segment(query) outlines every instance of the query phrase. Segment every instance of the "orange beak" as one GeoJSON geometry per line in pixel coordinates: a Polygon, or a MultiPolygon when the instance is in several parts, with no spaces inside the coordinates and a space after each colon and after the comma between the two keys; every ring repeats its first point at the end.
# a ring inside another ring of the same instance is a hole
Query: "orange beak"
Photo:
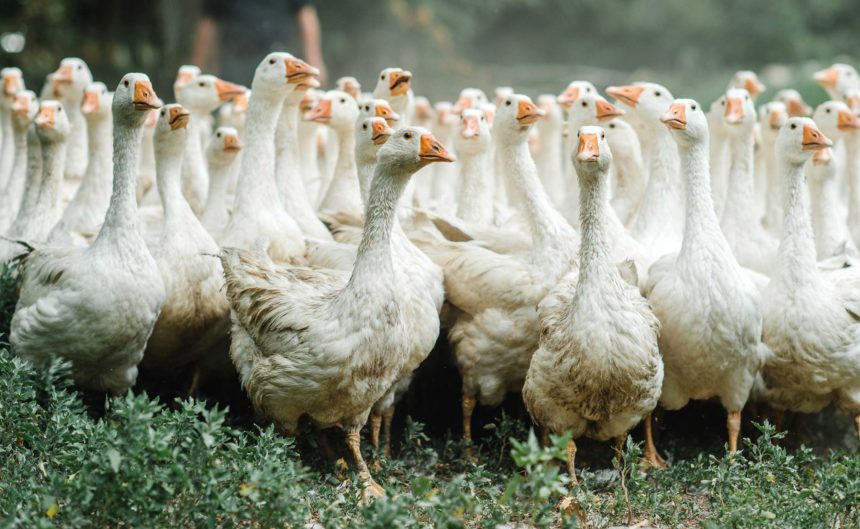
{"type": "Polygon", "coordinates": [[[557,101],[563,108],[567,109],[579,98],[580,92],[579,88],[575,86],[569,87],[563,92],[558,96],[557,101]]]}
{"type": "Polygon", "coordinates": [[[162,107],[149,81],[139,80],[135,82],[132,102],[136,110],[149,110],[162,107]]]}
{"type": "Polygon", "coordinates": [[[410,90],[411,74],[408,72],[402,72],[394,71],[389,74],[389,85],[391,96],[397,96],[404,95],[410,90]]]}
{"type": "Polygon", "coordinates": [[[636,107],[638,103],[638,100],[645,88],[643,86],[633,85],[628,85],[617,87],[611,86],[606,89],[607,93],[618,100],[631,107],[636,107]]]}
{"type": "Polygon", "coordinates": [[[385,120],[374,120],[371,125],[372,133],[371,139],[375,145],[380,145],[384,144],[393,132],[385,120]]]}
{"type": "Polygon", "coordinates": [[[242,93],[235,96],[232,101],[232,108],[233,112],[245,113],[248,109],[249,97],[247,91],[243,91],[242,93]]]}
{"type": "Polygon", "coordinates": [[[818,84],[827,89],[832,89],[836,87],[838,80],[838,69],[831,67],[815,73],[813,77],[818,84]]]}
{"type": "Polygon", "coordinates": [[[91,114],[97,112],[99,109],[99,94],[95,92],[88,91],[84,93],[84,97],[82,103],[81,109],[84,114],[91,114]]]}
{"type": "Polygon", "coordinates": [[[807,151],[817,151],[833,145],[832,141],[825,136],[813,125],[806,124],[803,128],[802,150],[807,151]]]}
{"type": "Polygon", "coordinates": [[[187,127],[190,115],[191,114],[178,104],[170,108],[168,112],[169,123],[171,130],[175,130],[187,127]]]}
{"type": "Polygon", "coordinates": [[[332,104],[331,100],[327,98],[322,98],[316,105],[305,117],[305,121],[310,121],[318,123],[326,123],[330,122],[332,115],[332,104]]]}
{"type": "Polygon", "coordinates": [[[476,116],[469,116],[462,119],[460,136],[466,139],[476,138],[480,137],[480,133],[479,118],[476,116]]]}
{"type": "Polygon", "coordinates": [[[55,124],[55,108],[51,106],[42,106],[39,111],[35,119],[35,124],[40,128],[46,129],[50,129],[54,128],[55,124]]]}
{"type": "Polygon", "coordinates": [[[534,105],[534,103],[528,98],[519,99],[518,106],[518,111],[516,117],[517,121],[522,125],[530,125],[534,123],[544,116],[545,112],[534,105]]]}
{"type": "Polygon", "coordinates": [[[236,152],[241,150],[243,146],[239,137],[231,134],[224,137],[222,150],[230,152],[236,152]]]}
{"type": "Polygon", "coordinates": [[[11,96],[15,95],[18,91],[22,89],[22,85],[20,77],[16,75],[8,75],[3,78],[3,91],[6,96],[11,96]]]}
{"type": "Polygon", "coordinates": [[[419,156],[422,161],[426,163],[439,162],[453,162],[456,158],[446,150],[444,146],[431,134],[423,134],[420,139],[420,147],[419,156]]]}
{"type": "Polygon", "coordinates": [[[230,100],[239,95],[245,92],[245,87],[226,81],[220,79],[216,79],[215,86],[219,100],[224,101],[230,100]]]}
{"type": "Polygon", "coordinates": [[[848,109],[842,109],[838,111],[837,122],[838,129],[848,131],[860,128],[860,118],[848,109]]]}
{"type": "Polygon", "coordinates": [[[53,96],[58,99],[62,97],[62,83],[54,78],[52,77],[50,82],[51,84],[51,91],[53,96]]]}
{"type": "Polygon", "coordinates": [[[585,162],[597,162],[599,159],[599,148],[597,134],[580,134],[576,158],[578,161],[585,162]]]}
{"type": "Polygon", "coordinates": [[[602,99],[598,99],[596,102],[596,117],[598,121],[607,121],[623,114],[624,113],[621,109],[602,99]]]}
{"type": "Polygon", "coordinates": [[[319,70],[299,58],[285,58],[286,76],[288,83],[293,84],[298,84],[308,79],[319,75],[319,70]]]}
{"type": "Polygon", "coordinates": [[[682,103],[673,103],[665,114],[661,117],[661,121],[669,128],[679,130],[685,130],[687,125],[686,112],[686,106],[682,103]]]}
{"type": "Polygon", "coordinates": [[[59,69],[55,72],[53,79],[58,82],[72,82],[73,78],[73,67],[70,65],[61,65],[59,69]]]}
{"type": "Polygon", "coordinates": [[[375,110],[375,117],[380,117],[386,120],[390,125],[396,122],[401,118],[398,114],[393,111],[387,103],[377,103],[375,110]]]}
{"type": "Polygon", "coordinates": [[[726,107],[724,115],[727,123],[735,125],[741,123],[744,118],[743,101],[738,98],[727,98],[726,103],[726,107]]]}
{"type": "Polygon", "coordinates": [[[815,165],[826,165],[830,163],[832,159],[832,149],[826,147],[821,149],[814,152],[812,159],[815,165]]]}
{"type": "Polygon", "coordinates": [[[25,95],[21,94],[21,95],[16,96],[11,106],[11,111],[16,115],[22,116],[26,116],[29,110],[29,100],[25,95]]]}
{"type": "Polygon", "coordinates": [[[812,113],[812,109],[808,106],[804,104],[803,100],[799,98],[792,98],[787,101],[787,108],[789,116],[795,117],[799,117],[806,116],[812,113]]]}
{"type": "Polygon", "coordinates": [[[750,77],[744,80],[744,87],[748,92],[752,98],[756,98],[760,94],[765,91],[766,87],[759,81],[757,77],[750,77]]]}
{"type": "Polygon", "coordinates": [[[769,118],[769,125],[771,129],[775,130],[779,129],[784,125],[787,120],[787,115],[780,110],[778,111],[771,111],[769,118]]]}
{"type": "Polygon", "coordinates": [[[471,97],[466,95],[461,95],[458,99],[452,108],[452,112],[456,114],[460,114],[463,110],[468,108],[472,108],[473,102],[471,97]]]}

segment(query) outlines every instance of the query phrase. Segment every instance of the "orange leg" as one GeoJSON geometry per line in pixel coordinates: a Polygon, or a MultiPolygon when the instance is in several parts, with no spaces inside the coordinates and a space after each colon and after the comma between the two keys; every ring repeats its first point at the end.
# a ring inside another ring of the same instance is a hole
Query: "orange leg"
{"type": "Polygon", "coordinates": [[[372,411],[369,419],[371,438],[371,443],[374,449],[378,451],[379,445],[380,430],[382,421],[382,416],[379,414],[372,411]]]}
{"type": "Polygon", "coordinates": [[[659,469],[665,469],[667,465],[664,459],[660,455],[657,450],[653,439],[652,422],[652,414],[649,413],[645,418],[645,423],[644,423],[646,439],[645,454],[645,462],[651,467],[659,469]]]}
{"type": "Polygon", "coordinates": [[[571,484],[578,484],[575,472],[575,458],[577,450],[576,444],[573,439],[569,439],[567,447],[567,466],[571,484]]]}
{"type": "Polygon", "coordinates": [[[618,436],[615,440],[614,446],[615,456],[620,464],[622,460],[624,446],[628,435],[629,434],[625,433],[618,436]]]}
{"type": "Polygon", "coordinates": [[[471,420],[474,409],[476,405],[476,398],[473,396],[465,395],[464,393],[462,401],[463,438],[467,443],[471,444],[472,440],[471,427],[471,420]]]}
{"type": "Polygon", "coordinates": [[[352,455],[364,487],[362,492],[362,496],[365,501],[378,497],[386,496],[383,488],[375,482],[361,453],[360,444],[360,435],[359,431],[354,431],[346,433],[346,443],[352,455]]]}
{"type": "Polygon", "coordinates": [[[729,452],[736,452],[738,448],[738,440],[741,422],[741,411],[729,411],[727,418],[727,426],[729,441],[729,452]]]}
{"type": "Polygon", "coordinates": [[[389,456],[391,451],[391,430],[393,418],[395,410],[395,406],[393,405],[385,410],[382,417],[383,425],[383,433],[385,438],[384,447],[384,452],[386,456],[389,456]]]}
{"type": "Polygon", "coordinates": [[[855,419],[855,424],[858,436],[859,439],[860,437],[860,414],[859,414],[855,416],[854,421],[855,419]]]}

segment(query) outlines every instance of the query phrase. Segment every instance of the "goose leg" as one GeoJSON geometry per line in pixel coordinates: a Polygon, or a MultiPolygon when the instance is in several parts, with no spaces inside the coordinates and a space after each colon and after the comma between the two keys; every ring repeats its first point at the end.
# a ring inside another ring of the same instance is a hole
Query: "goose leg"
{"type": "Polygon", "coordinates": [[[370,425],[371,439],[371,443],[375,451],[379,449],[379,441],[380,429],[382,421],[382,416],[376,412],[372,412],[369,419],[370,425]]]}
{"type": "Polygon", "coordinates": [[[548,428],[541,426],[540,429],[540,443],[541,447],[546,448],[550,447],[550,432],[548,428]]]}
{"type": "Polygon", "coordinates": [[[645,427],[646,442],[644,458],[646,463],[653,468],[661,469],[665,469],[667,465],[664,459],[659,454],[653,439],[652,420],[652,414],[649,413],[645,418],[644,428],[645,427]]]}
{"type": "Polygon", "coordinates": [[[382,416],[383,428],[383,432],[385,437],[384,448],[384,452],[386,456],[389,456],[391,451],[391,429],[395,410],[395,406],[393,403],[389,408],[384,411],[382,416]]]}
{"type": "Polygon", "coordinates": [[[858,438],[860,438],[860,414],[859,414],[855,416],[854,421],[855,419],[855,423],[856,431],[857,429],[858,438]]]}
{"type": "Polygon", "coordinates": [[[727,418],[727,427],[729,439],[729,452],[737,452],[738,440],[740,430],[741,416],[741,411],[737,411],[729,411],[727,418]]]}
{"type": "Polygon", "coordinates": [[[572,438],[568,441],[567,450],[567,466],[571,484],[578,484],[575,472],[575,458],[577,450],[576,444],[572,438]]]}
{"type": "Polygon", "coordinates": [[[358,470],[359,476],[363,484],[362,497],[365,502],[375,498],[385,496],[385,491],[372,477],[367,465],[362,456],[360,448],[360,432],[358,430],[347,432],[346,443],[352,455],[358,470]]]}
{"type": "Polygon", "coordinates": [[[476,405],[476,398],[473,396],[465,395],[464,393],[462,401],[463,425],[463,438],[467,443],[471,444],[472,440],[471,429],[471,419],[473,411],[476,405]]]}

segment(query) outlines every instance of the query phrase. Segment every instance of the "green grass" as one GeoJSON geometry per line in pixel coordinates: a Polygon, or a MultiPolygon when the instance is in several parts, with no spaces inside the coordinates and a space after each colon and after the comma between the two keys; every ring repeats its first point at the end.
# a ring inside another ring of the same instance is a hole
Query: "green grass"
{"type": "MultiPolygon", "coordinates": [[[[112,399],[82,394],[71,386],[70,365],[57,361],[47,371],[38,372],[0,346],[0,527],[283,527],[300,528],[313,521],[327,528],[493,528],[502,523],[520,522],[537,527],[608,527],[646,519],[658,527],[751,528],[860,528],[860,454],[846,451],[817,454],[806,448],[790,451],[779,444],[783,435],[765,423],[754,441],[745,440],[742,453],[729,456],[686,449],[682,438],[664,449],[676,455],[667,471],[640,470],[641,446],[629,439],[620,458],[613,461],[608,450],[585,442],[578,457],[580,485],[571,486],[563,469],[565,437],[554,438],[552,447],[542,448],[523,422],[504,417],[487,427],[474,465],[463,457],[464,447],[452,437],[431,439],[420,424],[408,421],[395,459],[382,457],[375,475],[388,492],[387,498],[360,505],[354,471],[322,453],[326,433],[302,435],[298,442],[280,436],[271,428],[238,429],[230,425],[228,412],[191,399],[164,404],[142,393],[112,399]],[[569,508],[563,511],[558,506],[567,496],[569,508]]],[[[15,275],[6,269],[0,275],[0,325],[7,324],[15,275]]]]}

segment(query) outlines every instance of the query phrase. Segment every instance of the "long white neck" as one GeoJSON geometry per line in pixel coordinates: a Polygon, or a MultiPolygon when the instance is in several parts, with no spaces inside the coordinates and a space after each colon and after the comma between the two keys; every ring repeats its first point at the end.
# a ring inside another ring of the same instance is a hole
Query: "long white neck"
{"type": "Polygon", "coordinates": [[[188,139],[181,167],[182,176],[181,183],[182,191],[195,213],[202,213],[205,204],[209,183],[209,177],[200,138],[207,134],[209,129],[208,125],[209,113],[199,110],[189,109],[190,115],[188,130],[188,139]]]}
{"type": "Polygon", "coordinates": [[[318,124],[311,122],[306,122],[300,121],[298,126],[299,150],[299,160],[306,193],[308,199],[312,205],[316,204],[320,197],[321,178],[317,152],[317,142],[318,124]]]}
{"type": "Polygon", "coordinates": [[[228,190],[229,182],[237,166],[236,164],[224,163],[209,163],[208,170],[210,179],[206,205],[201,221],[210,233],[223,229],[226,225],[229,219],[228,204],[228,190]]]}
{"type": "Polygon", "coordinates": [[[712,112],[708,117],[709,127],[711,131],[710,146],[710,174],[712,194],[715,208],[718,218],[722,217],[728,187],[729,157],[729,144],[725,135],[723,118],[721,114],[712,112]]]}
{"type": "Polygon", "coordinates": [[[535,157],[538,173],[546,190],[552,199],[553,204],[560,205],[563,201],[565,194],[565,179],[562,166],[563,159],[562,150],[562,128],[556,124],[543,121],[538,123],[540,143],[540,147],[535,157]]]}
{"type": "Polygon", "coordinates": [[[595,174],[600,170],[596,168],[581,169],[582,175],[580,179],[580,222],[582,238],[579,252],[580,260],[578,288],[591,286],[611,284],[616,281],[617,272],[610,256],[610,247],[607,235],[608,191],[607,175],[595,174]]]}
{"type": "Polygon", "coordinates": [[[29,122],[23,123],[14,122],[12,129],[14,149],[14,162],[11,171],[9,181],[4,192],[15,196],[20,196],[21,189],[26,176],[27,160],[27,133],[29,122]]]}
{"type": "MultiPolygon", "coordinates": [[[[162,241],[169,234],[177,231],[178,227],[184,220],[194,216],[192,209],[182,193],[182,178],[183,154],[181,150],[161,152],[156,149],[156,182],[159,195],[164,211],[164,221],[162,227],[162,241]]],[[[187,130],[187,143],[198,143],[198,136],[194,135],[191,130],[187,130]]]]}
{"type": "Polygon", "coordinates": [[[612,197],[612,202],[616,207],[616,211],[622,223],[626,224],[632,216],[636,213],[646,187],[647,181],[641,150],[636,146],[613,149],[612,180],[613,184],[612,197]]]}
{"type": "Polygon", "coordinates": [[[810,195],[811,215],[818,260],[832,255],[839,245],[847,241],[844,219],[840,219],[839,208],[839,188],[835,173],[836,171],[835,162],[825,167],[808,166],[806,170],[818,173],[816,177],[810,178],[808,182],[810,195]]]}
{"type": "Polygon", "coordinates": [[[355,214],[361,214],[361,197],[357,175],[357,170],[355,158],[355,132],[352,126],[335,129],[338,145],[338,154],[333,177],[325,196],[320,205],[320,211],[343,211],[355,214]]]}
{"type": "Polygon", "coordinates": [[[697,141],[690,145],[678,145],[681,172],[686,175],[686,203],[683,241],[678,259],[696,259],[700,257],[702,248],[716,248],[721,255],[732,256],[731,250],[719,225],[712,198],[710,185],[709,156],[709,148],[706,141],[697,141]]]}
{"type": "Polygon", "coordinates": [[[663,235],[680,235],[680,228],[683,224],[684,210],[683,196],[684,184],[679,175],[677,149],[668,131],[660,123],[646,127],[653,133],[649,145],[650,157],[649,179],[632,232],[635,237],[639,238],[655,228],[654,219],[666,219],[664,223],[657,228],[661,230],[675,230],[679,233],[669,233],[663,235]]]}
{"type": "Polygon", "coordinates": [[[279,97],[274,97],[255,92],[250,99],[246,124],[246,146],[242,156],[235,197],[234,212],[242,211],[253,217],[253,211],[260,208],[283,209],[274,177],[275,148],[273,139],[275,135],[280,108],[283,100],[279,97]]]}
{"type": "Polygon", "coordinates": [[[33,215],[38,213],[36,209],[42,178],[42,164],[41,143],[37,134],[35,124],[30,124],[26,132],[27,154],[27,161],[25,185],[20,205],[16,216],[7,234],[11,236],[19,236],[23,234],[33,215]]]}
{"type": "MultiPolygon", "coordinates": [[[[855,131],[845,135],[846,156],[845,175],[848,185],[849,195],[848,199],[849,203],[849,216],[848,214],[849,225],[856,227],[860,225],[860,131],[855,131]]],[[[859,245],[860,240],[855,240],[859,245]]]]}
{"type": "Polygon", "coordinates": [[[734,135],[730,139],[731,164],[729,171],[728,186],[722,220],[724,226],[732,225],[736,229],[750,229],[758,224],[753,175],[754,169],[754,145],[751,133],[734,135]]]}
{"type": "Polygon", "coordinates": [[[774,143],[774,139],[770,138],[762,143],[759,155],[764,159],[766,178],[766,198],[764,223],[771,232],[776,233],[781,232],[783,209],[783,203],[782,198],[784,195],[782,180],[779,174],[779,169],[776,157],[776,152],[774,143]]]}
{"type": "Polygon", "coordinates": [[[12,128],[12,121],[8,98],[0,94],[0,135],[0,169],[0,190],[5,189],[9,179],[14,159],[14,144],[12,128]]]}
{"type": "Polygon", "coordinates": [[[804,165],[782,159],[780,162],[781,170],[785,180],[783,233],[778,252],[778,266],[773,276],[773,281],[780,281],[789,288],[793,289],[802,286],[814,285],[818,277],[816,271],[816,251],[808,204],[809,200],[804,171],[804,165]]]}
{"type": "Polygon", "coordinates": [[[87,122],[81,110],[81,106],[83,99],[83,90],[71,86],[66,92],[63,99],[70,127],[70,132],[67,142],[67,152],[65,164],[65,172],[66,178],[79,179],[84,175],[87,166],[88,142],[87,122]]]}
{"type": "Polygon", "coordinates": [[[36,207],[40,215],[44,215],[48,224],[52,225],[61,218],[60,188],[63,178],[67,148],[67,143],[65,139],[60,141],[42,141],[42,181],[36,207]]]}
{"type": "Polygon", "coordinates": [[[142,239],[139,232],[137,216],[136,191],[136,175],[139,162],[140,146],[143,133],[142,123],[138,123],[131,126],[127,125],[114,116],[113,137],[113,185],[109,206],[101,229],[91,248],[96,247],[125,239],[131,239],[131,243],[142,239]]]}
{"type": "Polygon", "coordinates": [[[112,166],[112,120],[107,116],[93,116],[88,119],[87,133],[88,137],[88,162],[81,184],[63,216],[70,228],[74,229],[80,227],[72,225],[72,216],[87,216],[87,228],[95,227],[103,218],[109,204],[110,196],[110,184],[113,173],[112,166]]]}
{"type": "Polygon", "coordinates": [[[467,222],[488,226],[493,224],[494,216],[494,188],[495,182],[493,176],[490,172],[491,152],[489,148],[476,153],[460,152],[460,169],[457,211],[456,216],[467,222]]]}

